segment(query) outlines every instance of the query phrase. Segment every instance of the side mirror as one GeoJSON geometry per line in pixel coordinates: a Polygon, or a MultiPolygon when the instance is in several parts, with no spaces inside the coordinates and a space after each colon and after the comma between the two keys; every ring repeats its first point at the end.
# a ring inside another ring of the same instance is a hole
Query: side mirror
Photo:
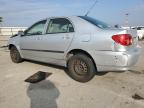
{"type": "Polygon", "coordinates": [[[24,32],[22,31],[18,31],[18,35],[23,36],[24,36],[24,32]]]}

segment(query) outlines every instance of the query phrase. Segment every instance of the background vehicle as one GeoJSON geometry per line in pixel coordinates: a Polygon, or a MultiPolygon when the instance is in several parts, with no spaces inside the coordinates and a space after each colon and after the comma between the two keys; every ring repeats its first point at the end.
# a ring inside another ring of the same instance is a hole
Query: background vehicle
{"type": "Polygon", "coordinates": [[[140,40],[144,39],[144,26],[139,26],[137,27],[133,27],[133,29],[137,29],[138,40],[139,39],[140,40]]]}
{"type": "Polygon", "coordinates": [[[25,59],[27,59],[44,62],[63,66],[68,67],[69,71],[69,75],[74,79],[81,82],[86,82],[90,80],[94,77],[96,72],[105,71],[122,71],[127,70],[137,62],[139,55],[139,50],[137,46],[136,30],[131,30],[115,29],[100,21],[87,16],[73,16],[69,17],[53,17],[49,18],[39,21],[33,25],[23,32],[19,32],[18,36],[12,37],[9,41],[9,46],[11,58],[13,62],[17,63],[21,62],[25,59]]]}
{"type": "Polygon", "coordinates": [[[144,39],[144,27],[137,27],[137,32],[139,40],[140,39],[144,39]]]}

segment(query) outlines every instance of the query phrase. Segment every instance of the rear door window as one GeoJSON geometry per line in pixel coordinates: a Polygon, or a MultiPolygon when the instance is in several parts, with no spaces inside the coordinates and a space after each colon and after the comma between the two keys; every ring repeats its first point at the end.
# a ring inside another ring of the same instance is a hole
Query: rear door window
{"type": "Polygon", "coordinates": [[[54,33],[65,33],[74,32],[74,29],[72,24],[68,19],[64,18],[54,18],[56,19],[51,19],[49,22],[48,27],[46,32],[47,34],[54,33]]]}

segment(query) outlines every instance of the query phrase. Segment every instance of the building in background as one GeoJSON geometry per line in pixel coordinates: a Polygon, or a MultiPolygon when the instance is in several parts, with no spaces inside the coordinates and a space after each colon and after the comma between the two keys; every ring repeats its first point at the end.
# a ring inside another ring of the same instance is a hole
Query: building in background
{"type": "Polygon", "coordinates": [[[20,31],[24,31],[27,27],[0,27],[0,46],[8,45],[7,44],[7,42],[9,38],[13,35],[17,34],[19,30],[20,31]]]}

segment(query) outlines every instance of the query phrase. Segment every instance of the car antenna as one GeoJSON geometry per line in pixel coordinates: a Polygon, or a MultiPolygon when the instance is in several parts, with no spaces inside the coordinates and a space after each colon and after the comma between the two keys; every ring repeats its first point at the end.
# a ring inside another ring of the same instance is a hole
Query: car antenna
{"type": "Polygon", "coordinates": [[[86,17],[88,15],[95,6],[98,1],[99,0],[95,0],[94,4],[91,6],[85,15],[86,17]]]}

